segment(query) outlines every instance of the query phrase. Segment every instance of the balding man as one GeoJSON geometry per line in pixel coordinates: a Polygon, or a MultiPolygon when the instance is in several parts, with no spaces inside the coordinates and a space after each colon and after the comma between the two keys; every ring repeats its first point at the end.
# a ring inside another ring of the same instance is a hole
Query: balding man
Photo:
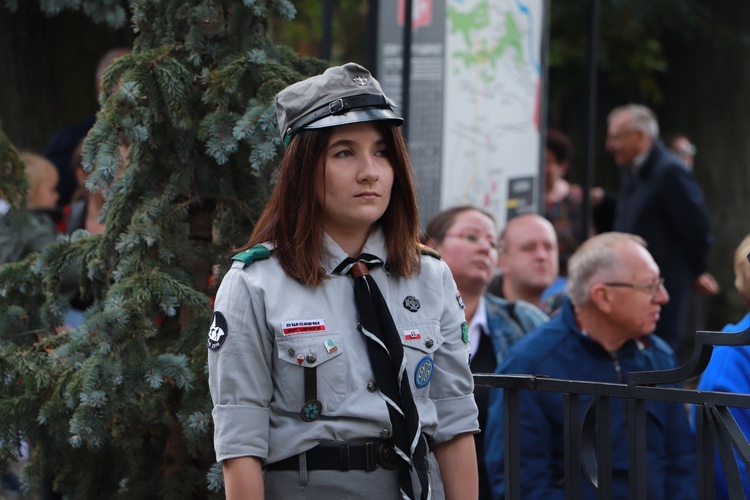
{"type": "MultiPolygon", "coordinates": [[[[558,379],[619,383],[624,383],[630,372],[671,369],[677,365],[672,349],[658,337],[650,335],[669,296],[663,287],[658,266],[645,247],[642,239],[633,235],[612,232],[595,236],[584,243],[572,256],[568,265],[568,294],[558,315],[526,336],[508,351],[497,372],[503,374],[542,374],[558,379]]],[[[565,476],[564,455],[563,394],[526,390],[520,392],[520,417],[521,481],[523,498],[563,499],[565,476]]],[[[696,498],[694,442],[690,432],[686,413],[680,404],[651,401],[646,403],[649,483],[648,499],[658,500],[696,498]]],[[[501,389],[492,389],[485,443],[485,461],[495,499],[504,495],[504,463],[503,398],[501,389]]],[[[616,398],[611,401],[613,498],[628,498],[628,446],[626,432],[626,402],[616,398]]],[[[584,479],[584,499],[598,498],[584,479]]],[[[581,396],[581,409],[589,403],[591,396],[581,396]]]]}
{"type": "Polygon", "coordinates": [[[622,184],[614,226],[614,230],[640,235],[648,244],[648,248],[660,268],[671,299],[663,310],[655,332],[672,346],[678,353],[682,342],[685,311],[690,291],[694,287],[699,294],[711,294],[719,292],[716,280],[707,272],[709,253],[712,243],[710,215],[705,207],[702,192],[691,172],[686,169],[678,157],[669,151],[659,139],[659,127],[652,110],[640,105],[629,105],[612,110],[609,116],[606,147],[622,171],[622,184]]]}
{"type": "Polygon", "coordinates": [[[548,313],[552,312],[542,300],[542,293],[557,279],[559,268],[557,237],[553,226],[547,219],[535,214],[525,214],[513,218],[507,224],[501,235],[498,259],[499,276],[494,278],[487,291],[511,302],[522,300],[540,307],[548,313]]]}

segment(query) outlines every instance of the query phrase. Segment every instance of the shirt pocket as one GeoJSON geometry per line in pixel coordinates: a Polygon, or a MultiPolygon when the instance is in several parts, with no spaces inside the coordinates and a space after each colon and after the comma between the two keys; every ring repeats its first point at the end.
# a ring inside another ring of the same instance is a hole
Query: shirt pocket
{"type": "Polygon", "coordinates": [[[398,326],[399,332],[407,362],[407,372],[414,397],[428,397],[430,384],[435,370],[434,354],[444,342],[444,338],[440,332],[440,324],[436,321],[431,322],[402,324],[398,326]]]}
{"type": "Polygon", "coordinates": [[[309,398],[321,401],[323,413],[336,411],[347,396],[347,381],[345,359],[343,355],[345,347],[341,335],[299,335],[282,338],[276,340],[278,361],[274,376],[275,398],[283,410],[299,413],[309,398]],[[309,397],[305,393],[305,370],[316,370],[317,383],[314,394],[309,397]]]}

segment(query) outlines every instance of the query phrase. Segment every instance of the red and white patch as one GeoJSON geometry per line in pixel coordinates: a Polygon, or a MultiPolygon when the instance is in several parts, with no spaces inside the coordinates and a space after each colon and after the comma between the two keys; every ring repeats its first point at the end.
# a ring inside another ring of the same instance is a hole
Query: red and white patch
{"type": "Polygon", "coordinates": [[[404,339],[408,341],[411,340],[420,340],[421,338],[421,334],[419,330],[417,329],[413,329],[415,330],[405,330],[404,333],[404,339]]]}
{"type": "Polygon", "coordinates": [[[324,319],[311,319],[309,320],[299,320],[282,322],[282,331],[284,336],[304,333],[319,332],[327,331],[324,319]]]}

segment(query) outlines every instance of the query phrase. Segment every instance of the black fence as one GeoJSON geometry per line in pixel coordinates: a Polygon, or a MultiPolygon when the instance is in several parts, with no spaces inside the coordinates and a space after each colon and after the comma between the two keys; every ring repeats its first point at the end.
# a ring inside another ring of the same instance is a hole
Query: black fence
{"type": "Polygon", "coordinates": [[[521,449],[520,444],[520,391],[531,390],[564,393],[565,491],[567,499],[581,499],[584,480],[588,480],[597,492],[600,500],[612,497],[612,462],[611,401],[615,397],[626,401],[629,475],[629,495],[631,500],[647,499],[647,482],[646,401],[663,401],[696,406],[696,473],[699,499],[711,500],[715,499],[715,449],[723,466],[731,499],[745,499],[735,453],[750,472],[750,445],[727,407],[750,408],[750,394],[734,394],[658,386],[666,384],[678,384],[697,379],[708,365],[714,346],[724,345],[729,346],[750,345],[750,329],[740,333],[697,332],[695,339],[695,348],[692,356],[686,364],[672,370],[630,373],[626,384],[617,384],[554,379],[540,375],[474,375],[476,385],[502,388],[504,400],[505,472],[505,499],[523,499],[523,486],[520,480],[521,449]],[[593,399],[582,414],[581,396],[593,399]]]}

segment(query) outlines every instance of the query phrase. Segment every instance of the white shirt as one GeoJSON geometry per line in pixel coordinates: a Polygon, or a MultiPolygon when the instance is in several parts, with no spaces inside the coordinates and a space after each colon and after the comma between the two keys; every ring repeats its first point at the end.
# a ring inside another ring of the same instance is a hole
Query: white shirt
{"type": "Polygon", "coordinates": [[[489,329],[487,321],[486,302],[483,294],[482,294],[472,319],[469,325],[468,331],[470,346],[470,359],[473,359],[477,352],[480,343],[481,335],[486,335],[489,329]]]}

